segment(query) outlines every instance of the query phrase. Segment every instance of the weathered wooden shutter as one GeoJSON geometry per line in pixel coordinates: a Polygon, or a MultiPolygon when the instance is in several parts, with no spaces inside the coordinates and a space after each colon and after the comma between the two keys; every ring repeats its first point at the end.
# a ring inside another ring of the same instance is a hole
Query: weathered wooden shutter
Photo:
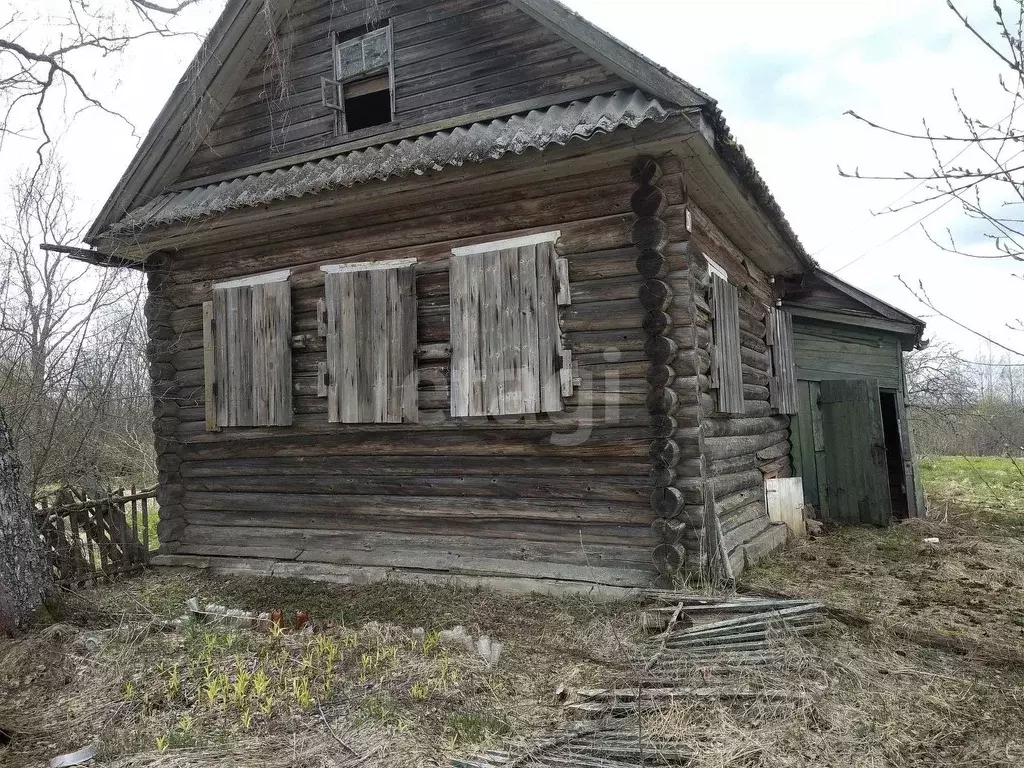
{"type": "Polygon", "coordinates": [[[559,295],[563,304],[569,301],[567,284],[560,292],[559,271],[552,240],[483,252],[465,253],[453,252],[450,269],[452,363],[451,412],[454,417],[529,414],[562,411],[563,386],[560,373],[564,363],[558,319],[559,295]]]}
{"type": "Polygon", "coordinates": [[[797,414],[799,410],[792,315],[784,309],[769,309],[769,317],[765,320],[771,326],[771,349],[773,373],[770,389],[771,403],[779,414],[797,414]]]}
{"type": "Polygon", "coordinates": [[[718,412],[739,414],[745,412],[741,360],[741,345],[739,321],[739,301],[738,288],[716,274],[712,274],[713,327],[712,383],[718,392],[718,412]]]}
{"type": "Polygon", "coordinates": [[[216,425],[208,418],[207,428],[231,426],[286,426],[292,424],[291,297],[288,271],[216,284],[213,293],[212,311],[204,309],[212,324],[213,340],[213,354],[206,356],[207,377],[213,381],[212,393],[216,402],[216,425]],[[210,377],[209,365],[212,360],[215,370],[210,377]]]}
{"type": "Polygon", "coordinates": [[[324,267],[327,317],[327,388],[329,420],[335,423],[397,423],[418,421],[418,382],[416,360],[417,332],[415,279],[415,259],[324,267]]]}

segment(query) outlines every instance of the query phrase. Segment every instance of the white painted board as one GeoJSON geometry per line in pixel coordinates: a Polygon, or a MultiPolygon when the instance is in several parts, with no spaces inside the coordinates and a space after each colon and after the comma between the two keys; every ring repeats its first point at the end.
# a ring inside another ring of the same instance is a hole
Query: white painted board
{"type": "Polygon", "coordinates": [[[803,536],[807,533],[804,518],[804,499],[802,477],[790,478],[766,479],[765,484],[766,503],[770,519],[774,522],[783,522],[787,524],[795,536],[803,536]]]}

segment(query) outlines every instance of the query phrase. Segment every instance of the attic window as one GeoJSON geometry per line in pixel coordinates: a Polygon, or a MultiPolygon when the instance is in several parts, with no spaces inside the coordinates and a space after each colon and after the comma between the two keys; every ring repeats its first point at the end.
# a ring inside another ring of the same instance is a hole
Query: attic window
{"type": "Polygon", "coordinates": [[[338,34],[334,47],[334,79],[322,78],[323,105],[336,113],[336,133],[339,135],[388,124],[394,120],[394,90],[392,28],[390,23],[383,28],[356,36],[349,33],[338,34]]]}

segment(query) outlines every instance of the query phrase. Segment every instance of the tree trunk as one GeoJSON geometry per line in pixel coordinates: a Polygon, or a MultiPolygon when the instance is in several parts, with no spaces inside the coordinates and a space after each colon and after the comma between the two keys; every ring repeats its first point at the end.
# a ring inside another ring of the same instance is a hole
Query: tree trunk
{"type": "Polygon", "coordinates": [[[23,625],[39,608],[50,585],[50,574],[41,539],[32,516],[31,505],[25,497],[20,484],[19,465],[8,426],[0,412],[0,635],[10,635],[23,625]]]}

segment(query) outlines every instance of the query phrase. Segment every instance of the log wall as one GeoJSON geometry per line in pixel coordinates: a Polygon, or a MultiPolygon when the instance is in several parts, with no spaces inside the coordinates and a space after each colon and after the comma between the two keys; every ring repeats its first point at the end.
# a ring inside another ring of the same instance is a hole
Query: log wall
{"type": "MultiPolygon", "coordinates": [[[[511,104],[550,95],[550,103],[559,103],[567,92],[582,89],[613,91],[627,84],[505,0],[379,0],[377,18],[392,21],[394,32],[395,121],[388,130],[458,117],[499,105],[511,104]]],[[[352,137],[335,135],[335,113],[322,104],[321,77],[333,78],[332,35],[366,27],[367,0],[295,0],[271,45],[261,55],[200,146],[182,176],[189,180],[343,143],[352,137]]]]}
{"type": "MultiPolygon", "coordinates": [[[[292,573],[341,567],[380,575],[397,566],[414,573],[533,579],[626,586],[649,584],[653,578],[652,456],[650,379],[649,334],[659,320],[637,302],[643,280],[637,269],[630,162],[590,163],[591,170],[569,167],[554,175],[538,163],[541,175],[486,193],[471,185],[448,184],[432,207],[403,205],[306,224],[300,237],[290,233],[184,249],[151,262],[149,306],[161,485],[161,542],[166,553],[216,558],[218,562],[288,563],[292,573]],[[453,419],[449,416],[449,320],[448,263],[451,247],[560,228],[559,254],[568,259],[572,304],[560,309],[560,324],[580,382],[564,413],[541,417],[453,419]],[[323,264],[416,256],[421,422],[414,425],[341,425],[327,423],[327,402],[317,396],[317,366],[325,357],[325,342],[317,334],[316,304],[323,295],[323,264]],[[210,299],[213,281],[291,267],[295,423],[290,427],[205,431],[202,302],[210,299]]],[[[671,339],[686,352],[673,360],[673,388],[680,406],[671,423],[678,456],[676,476],[688,510],[702,507],[701,448],[696,438],[707,401],[707,327],[697,326],[689,299],[666,307],[671,339]]],[[[678,266],[665,276],[685,297],[696,272],[687,268],[686,210],[679,167],[671,156],[663,158],[659,218],[668,233],[661,250],[678,266]]],[[[718,473],[724,488],[736,486],[746,469],[718,473]]],[[[735,458],[723,443],[715,460],[735,458]]],[[[687,545],[699,553],[698,527],[687,545]]]]}
{"type": "Polygon", "coordinates": [[[766,309],[774,303],[774,288],[770,277],[743,255],[697,207],[689,205],[694,229],[690,273],[695,336],[699,337],[695,356],[702,393],[699,431],[703,442],[704,498],[705,526],[701,540],[709,572],[728,578],[737,578],[749,564],[787,540],[785,529],[772,525],[767,515],[764,492],[764,477],[790,477],[790,417],[774,414],[770,403],[769,378],[771,371],[770,351],[767,344],[766,309]],[[739,286],[741,347],[745,413],[741,416],[716,413],[716,399],[711,388],[709,347],[711,334],[709,277],[705,254],[727,271],[731,282],[739,286]]]}

